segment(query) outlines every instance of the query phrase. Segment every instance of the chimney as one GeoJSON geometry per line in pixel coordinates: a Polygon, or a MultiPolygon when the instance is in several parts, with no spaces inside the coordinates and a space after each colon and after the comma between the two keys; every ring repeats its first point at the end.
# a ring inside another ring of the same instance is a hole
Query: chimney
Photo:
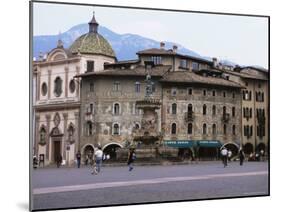
{"type": "Polygon", "coordinates": [[[218,67],[218,61],[216,57],[214,57],[212,58],[213,62],[213,67],[215,67],[213,68],[218,67]]]}
{"type": "Polygon", "coordinates": [[[160,47],[161,49],[165,49],[165,43],[164,42],[160,42],[160,47]]]}
{"type": "Polygon", "coordinates": [[[176,54],[178,47],[177,45],[173,45],[173,52],[175,52],[176,54]]]}

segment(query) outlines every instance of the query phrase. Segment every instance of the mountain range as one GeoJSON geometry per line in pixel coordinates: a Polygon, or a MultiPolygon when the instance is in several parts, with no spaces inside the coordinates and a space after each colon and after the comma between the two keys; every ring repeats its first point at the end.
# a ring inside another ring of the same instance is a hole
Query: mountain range
{"type": "MultiPolygon", "coordinates": [[[[137,59],[136,52],[146,49],[153,48],[159,48],[160,42],[155,40],[143,37],[138,35],[126,33],[127,34],[119,34],[114,32],[103,26],[99,26],[99,33],[108,40],[115,52],[118,60],[126,60],[137,59]]],[[[56,47],[59,37],[63,43],[65,48],[67,48],[80,36],[88,32],[88,24],[80,24],[73,27],[67,31],[61,34],[55,35],[39,35],[33,37],[33,57],[39,58],[38,57],[41,51],[44,54],[48,52],[52,49],[56,47]]],[[[210,60],[212,58],[204,57],[193,51],[186,48],[179,44],[167,41],[165,44],[165,48],[172,48],[173,45],[177,45],[179,53],[210,60]]]]}
{"type": "MultiPolygon", "coordinates": [[[[99,26],[99,32],[104,38],[108,40],[115,52],[118,61],[124,60],[128,60],[137,59],[136,52],[146,49],[153,48],[159,48],[161,42],[149,38],[143,37],[139,35],[127,33],[125,34],[118,34],[103,26],[99,26]]],[[[61,39],[63,43],[65,48],[67,48],[80,36],[88,32],[88,24],[80,24],[73,27],[67,31],[63,33],[56,35],[38,35],[33,37],[33,57],[38,58],[41,51],[44,55],[45,54],[57,46],[58,39],[61,39]]],[[[189,55],[195,57],[201,58],[212,61],[212,57],[203,56],[194,51],[186,48],[179,44],[167,41],[163,41],[165,42],[165,48],[171,49],[173,45],[177,45],[179,50],[177,50],[180,54],[189,55]]],[[[239,65],[238,64],[228,60],[220,60],[219,62],[224,65],[231,66],[239,65]]]]}

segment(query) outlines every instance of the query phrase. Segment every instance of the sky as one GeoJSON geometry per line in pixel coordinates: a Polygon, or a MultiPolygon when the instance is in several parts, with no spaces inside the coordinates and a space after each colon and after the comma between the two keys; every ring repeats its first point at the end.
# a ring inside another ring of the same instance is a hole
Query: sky
{"type": "Polygon", "coordinates": [[[35,3],[33,9],[33,31],[34,35],[51,35],[65,32],[75,25],[83,23],[88,23],[92,16],[93,11],[95,11],[97,21],[102,25],[115,32],[121,34],[129,33],[136,34],[159,41],[168,41],[180,44],[189,49],[196,52],[202,56],[215,57],[219,59],[226,59],[241,65],[258,65],[268,69],[268,19],[263,17],[238,16],[181,12],[164,11],[133,9],[84,6],[78,5],[51,4],[47,3],[35,3]]]}

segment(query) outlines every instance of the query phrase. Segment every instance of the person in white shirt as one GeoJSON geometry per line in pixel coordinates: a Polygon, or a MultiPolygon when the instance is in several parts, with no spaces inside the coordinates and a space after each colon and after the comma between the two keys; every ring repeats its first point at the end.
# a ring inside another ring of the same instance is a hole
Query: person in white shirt
{"type": "Polygon", "coordinates": [[[230,149],[227,154],[228,158],[229,163],[231,160],[232,155],[232,151],[230,149]]]}
{"type": "Polygon", "coordinates": [[[98,147],[98,149],[95,153],[95,158],[96,168],[96,172],[99,173],[101,168],[101,166],[103,155],[103,150],[102,152],[101,147],[98,147]]]}
{"type": "Polygon", "coordinates": [[[227,165],[227,158],[228,152],[226,148],[224,146],[223,149],[221,151],[222,160],[224,165],[225,168],[227,165]]]}

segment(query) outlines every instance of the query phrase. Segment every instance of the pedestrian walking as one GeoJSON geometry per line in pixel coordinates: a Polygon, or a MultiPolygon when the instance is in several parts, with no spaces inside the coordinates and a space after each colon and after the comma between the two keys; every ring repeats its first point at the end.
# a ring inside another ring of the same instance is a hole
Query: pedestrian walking
{"type": "Polygon", "coordinates": [[[222,160],[224,165],[224,169],[227,165],[227,158],[228,152],[226,148],[224,146],[221,151],[222,160]]]}
{"type": "Polygon", "coordinates": [[[89,156],[87,154],[85,160],[85,164],[87,167],[89,160],[89,156]]]}
{"type": "Polygon", "coordinates": [[[81,160],[81,154],[79,150],[76,155],[77,165],[78,168],[80,168],[81,160]]]}
{"type": "Polygon", "coordinates": [[[134,148],[130,148],[129,150],[127,163],[129,167],[129,171],[132,171],[133,169],[133,162],[135,161],[136,157],[135,149],[134,148]]]}
{"type": "Polygon", "coordinates": [[[58,154],[56,159],[57,167],[58,168],[59,168],[62,162],[62,155],[60,154],[58,154]]]}
{"type": "Polygon", "coordinates": [[[231,160],[232,155],[232,151],[230,150],[228,150],[227,155],[229,163],[231,160]]]}
{"type": "Polygon", "coordinates": [[[263,149],[261,149],[260,152],[261,161],[265,161],[265,154],[263,149]]]}
{"type": "Polygon", "coordinates": [[[100,146],[99,146],[97,151],[95,153],[95,159],[96,169],[97,173],[99,173],[101,169],[101,167],[103,156],[103,151],[102,151],[100,146]]]}
{"type": "Polygon", "coordinates": [[[244,165],[243,164],[244,158],[245,160],[245,155],[243,150],[241,149],[243,148],[240,148],[239,153],[240,166],[244,165]]]}

